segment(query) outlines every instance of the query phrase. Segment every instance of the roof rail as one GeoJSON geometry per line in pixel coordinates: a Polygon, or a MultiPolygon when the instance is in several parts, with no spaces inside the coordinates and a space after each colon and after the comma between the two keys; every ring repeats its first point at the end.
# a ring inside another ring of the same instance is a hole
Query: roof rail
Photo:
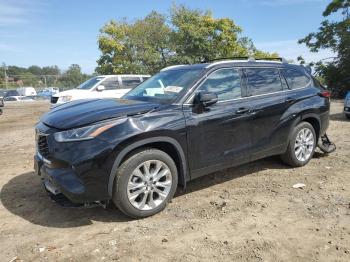
{"type": "Polygon", "coordinates": [[[236,57],[225,57],[221,58],[209,59],[208,60],[204,59],[201,63],[205,63],[217,61],[224,60],[248,60],[252,57],[244,56],[238,56],[236,57]]]}
{"type": "Polygon", "coordinates": [[[206,63],[211,62],[223,60],[247,60],[252,62],[253,61],[279,61],[283,63],[288,63],[288,62],[285,58],[279,57],[271,57],[261,58],[257,58],[246,56],[242,56],[238,57],[230,57],[218,58],[207,60],[202,61],[202,63],[206,63]]]}
{"type": "Polygon", "coordinates": [[[272,57],[269,57],[265,58],[257,58],[254,60],[259,61],[265,61],[263,60],[268,61],[279,61],[283,63],[288,63],[288,62],[285,58],[281,57],[274,57],[276,58],[272,57]]]}
{"type": "Polygon", "coordinates": [[[175,68],[178,67],[187,66],[185,65],[171,65],[173,66],[169,66],[164,68],[160,70],[160,72],[165,71],[169,69],[175,68]]]}

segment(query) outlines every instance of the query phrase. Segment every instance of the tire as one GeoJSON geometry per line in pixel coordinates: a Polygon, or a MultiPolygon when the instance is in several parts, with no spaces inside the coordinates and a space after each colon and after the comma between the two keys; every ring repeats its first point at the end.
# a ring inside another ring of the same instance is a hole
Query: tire
{"type": "Polygon", "coordinates": [[[172,158],[163,151],[155,149],[144,149],[131,154],[118,168],[114,183],[114,190],[112,199],[115,205],[125,214],[133,218],[142,218],[151,216],[163,210],[174,195],[178,184],[178,173],[176,165],[172,158]]]}
{"type": "Polygon", "coordinates": [[[349,119],[350,119],[350,114],[345,114],[346,118],[349,119]]]}
{"type": "Polygon", "coordinates": [[[294,167],[300,167],[306,165],[310,161],[313,156],[317,144],[316,141],[316,135],[315,131],[313,127],[310,123],[306,122],[301,122],[294,128],[291,135],[289,139],[289,143],[286,151],[281,157],[282,161],[287,164],[294,167]],[[305,136],[304,141],[300,141],[302,136],[303,131],[305,136]],[[309,135],[313,135],[310,139],[309,135]],[[305,147],[305,152],[304,150],[305,147]]]}

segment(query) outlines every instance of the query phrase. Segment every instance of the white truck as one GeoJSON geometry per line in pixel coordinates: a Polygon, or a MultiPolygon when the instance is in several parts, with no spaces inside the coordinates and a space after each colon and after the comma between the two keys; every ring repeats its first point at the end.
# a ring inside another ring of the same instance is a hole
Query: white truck
{"type": "Polygon", "coordinates": [[[101,75],[92,78],[86,81],[80,85],[76,88],[64,91],[54,95],[51,98],[51,108],[61,104],[75,100],[81,99],[94,98],[119,98],[136,86],[150,77],[150,75],[101,75]]]}

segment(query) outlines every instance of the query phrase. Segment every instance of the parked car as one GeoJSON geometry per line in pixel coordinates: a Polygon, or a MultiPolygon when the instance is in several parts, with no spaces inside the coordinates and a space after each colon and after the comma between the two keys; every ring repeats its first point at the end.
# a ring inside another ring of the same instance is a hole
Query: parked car
{"type": "Polygon", "coordinates": [[[3,99],[3,95],[0,91],[0,115],[4,114],[3,113],[4,102],[3,99]]]}
{"type": "Polygon", "coordinates": [[[51,106],[53,107],[59,104],[61,104],[75,100],[81,99],[92,98],[119,98],[123,95],[142,82],[150,77],[149,75],[100,75],[102,76],[97,76],[90,79],[78,86],[77,88],[61,92],[52,96],[51,101],[51,106]]]}
{"type": "Polygon", "coordinates": [[[8,102],[23,101],[32,101],[36,100],[32,97],[28,96],[8,96],[4,98],[4,101],[8,102]]]}
{"type": "Polygon", "coordinates": [[[20,87],[22,88],[18,88],[17,91],[18,92],[20,96],[36,96],[37,94],[36,90],[32,87],[20,87]]]}
{"type": "Polygon", "coordinates": [[[37,96],[43,98],[47,99],[51,99],[52,96],[59,93],[59,88],[57,87],[49,87],[45,88],[39,92],[38,91],[37,96]]]}
{"type": "Polygon", "coordinates": [[[344,101],[344,111],[345,115],[349,120],[350,118],[350,91],[348,91],[344,101]]]}
{"type": "Polygon", "coordinates": [[[17,90],[8,90],[4,91],[4,98],[14,96],[21,96],[17,90]]]}
{"type": "Polygon", "coordinates": [[[280,155],[283,162],[291,166],[298,167],[306,165],[312,157],[319,138],[325,133],[329,123],[330,95],[302,66],[279,62],[247,60],[221,61],[191,65],[176,66],[164,69],[123,96],[121,100],[109,99],[94,99],[75,101],[58,107],[43,115],[36,127],[37,151],[35,155],[35,171],[41,176],[46,189],[53,195],[65,196],[74,203],[105,203],[110,200],[123,212],[129,216],[137,218],[145,217],[161,212],[172,198],[178,186],[184,188],[189,181],[215,171],[274,155],[280,155]]]}

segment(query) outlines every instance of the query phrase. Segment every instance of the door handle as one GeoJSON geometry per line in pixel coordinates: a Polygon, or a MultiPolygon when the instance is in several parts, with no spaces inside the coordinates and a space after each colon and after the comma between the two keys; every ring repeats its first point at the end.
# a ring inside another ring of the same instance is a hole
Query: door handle
{"type": "Polygon", "coordinates": [[[239,114],[244,114],[250,112],[250,108],[246,108],[242,107],[244,108],[240,108],[234,113],[239,114]]]}
{"type": "Polygon", "coordinates": [[[290,103],[292,103],[296,101],[296,99],[291,97],[288,97],[285,101],[285,102],[290,103]]]}

